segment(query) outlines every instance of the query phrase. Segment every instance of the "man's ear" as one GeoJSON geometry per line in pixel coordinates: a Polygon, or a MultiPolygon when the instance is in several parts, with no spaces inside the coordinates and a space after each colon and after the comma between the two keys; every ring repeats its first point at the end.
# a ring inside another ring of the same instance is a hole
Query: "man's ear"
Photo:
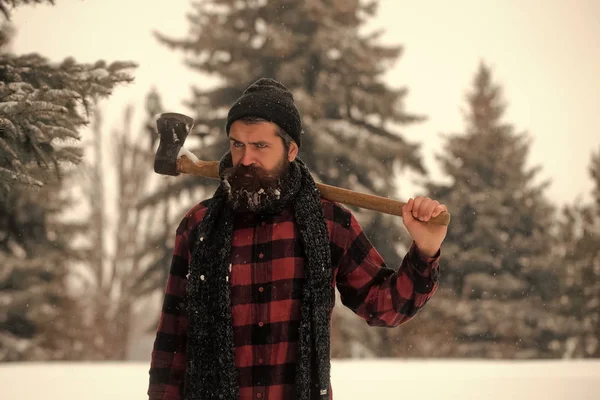
{"type": "Polygon", "coordinates": [[[291,162],[293,162],[297,156],[299,149],[296,143],[294,142],[293,141],[290,145],[288,153],[288,160],[291,162]]]}

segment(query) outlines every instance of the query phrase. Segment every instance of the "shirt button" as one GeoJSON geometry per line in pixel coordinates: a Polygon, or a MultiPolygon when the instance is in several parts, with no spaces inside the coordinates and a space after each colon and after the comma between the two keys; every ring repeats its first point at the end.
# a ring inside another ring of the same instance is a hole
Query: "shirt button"
{"type": "Polygon", "coordinates": [[[257,398],[260,398],[258,399],[262,398],[262,393],[258,393],[257,396],[257,398]]]}
{"type": "Polygon", "coordinates": [[[264,290],[263,286],[262,288],[261,286],[258,290],[260,291],[258,292],[263,292],[264,290]]]}
{"type": "Polygon", "coordinates": [[[264,222],[265,221],[261,222],[261,226],[263,226],[263,227],[267,224],[264,222]]]}
{"type": "Polygon", "coordinates": [[[261,323],[260,321],[258,325],[261,327],[265,324],[261,321],[261,323]]]}
{"type": "Polygon", "coordinates": [[[263,364],[264,360],[261,358],[258,360],[259,364],[263,364]]]}
{"type": "Polygon", "coordinates": [[[259,256],[260,260],[261,259],[264,257],[263,253],[260,253],[259,256]]]}

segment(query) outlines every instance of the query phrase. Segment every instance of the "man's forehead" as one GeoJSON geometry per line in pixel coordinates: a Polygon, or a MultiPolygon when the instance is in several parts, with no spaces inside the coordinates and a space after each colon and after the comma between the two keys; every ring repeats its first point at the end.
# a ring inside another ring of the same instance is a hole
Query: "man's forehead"
{"type": "Polygon", "coordinates": [[[276,130],[274,125],[268,122],[259,122],[255,123],[244,123],[234,124],[231,126],[229,135],[230,139],[242,142],[250,140],[253,141],[270,141],[277,138],[276,130]]]}

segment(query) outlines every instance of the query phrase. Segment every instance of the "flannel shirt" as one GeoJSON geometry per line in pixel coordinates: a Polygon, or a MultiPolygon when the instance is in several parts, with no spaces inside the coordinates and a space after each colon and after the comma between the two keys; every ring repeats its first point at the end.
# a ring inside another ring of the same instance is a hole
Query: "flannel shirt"
{"type": "MultiPolygon", "coordinates": [[[[239,373],[240,399],[260,399],[281,400],[294,398],[294,383],[300,313],[301,288],[304,260],[298,231],[295,227],[291,209],[278,214],[243,214],[235,220],[230,259],[230,279],[235,348],[235,364],[239,373]]],[[[328,229],[334,277],[332,284],[332,294],[337,286],[342,303],[372,326],[395,327],[410,320],[428,301],[438,288],[440,250],[432,259],[421,254],[413,242],[397,272],[386,266],[381,256],[372,245],[352,213],[340,204],[322,199],[322,206],[328,229]]],[[[185,308],[186,282],[190,257],[190,237],[208,209],[200,203],[186,213],[177,229],[174,250],[155,342],[152,350],[148,394],[150,400],[182,400],[186,363],[186,321],[185,308]]],[[[329,399],[333,395],[329,387],[329,399]]]]}

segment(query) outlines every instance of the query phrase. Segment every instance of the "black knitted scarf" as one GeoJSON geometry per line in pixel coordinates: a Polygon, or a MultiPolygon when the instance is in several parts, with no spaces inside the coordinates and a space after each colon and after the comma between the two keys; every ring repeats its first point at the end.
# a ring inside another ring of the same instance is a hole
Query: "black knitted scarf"
{"type": "MultiPolygon", "coordinates": [[[[228,151],[218,164],[222,183],[208,202],[208,210],[189,242],[193,244],[187,293],[188,332],[187,347],[187,366],[184,387],[184,400],[236,400],[240,397],[237,371],[234,362],[234,340],[229,280],[230,250],[233,233],[235,213],[227,202],[227,183],[223,177],[224,170],[232,166],[231,155],[228,151]]],[[[296,382],[298,400],[327,399],[330,380],[330,310],[333,300],[331,288],[332,276],[331,259],[327,228],[320,202],[320,193],[304,162],[297,158],[292,162],[286,175],[281,181],[280,199],[266,211],[271,212],[293,205],[296,226],[299,230],[301,242],[305,255],[305,279],[302,294],[298,360],[296,382]]]]}

